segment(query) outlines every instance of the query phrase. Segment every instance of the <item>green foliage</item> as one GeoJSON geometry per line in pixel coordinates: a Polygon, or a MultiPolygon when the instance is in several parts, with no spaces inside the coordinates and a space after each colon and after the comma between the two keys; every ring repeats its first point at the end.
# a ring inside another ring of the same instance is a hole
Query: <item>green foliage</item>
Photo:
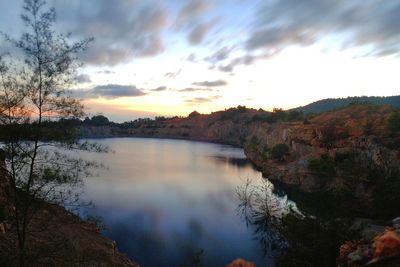
{"type": "Polygon", "coordinates": [[[308,162],[308,169],[311,171],[315,172],[319,175],[323,177],[333,177],[336,173],[335,169],[335,165],[334,161],[327,155],[325,154],[320,157],[321,158],[310,159],[308,162]]]}
{"type": "Polygon", "coordinates": [[[104,126],[109,124],[110,122],[108,118],[102,115],[95,115],[97,116],[93,116],[90,120],[89,118],[85,118],[84,123],[85,124],[97,126],[104,126]]]}
{"type": "Polygon", "coordinates": [[[260,143],[259,138],[258,140],[257,136],[253,135],[250,140],[248,146],[249,149],[253,151],[257,151],[258,149],[258,147],[260,143]]]}
{"type": "Polygon", "coordinates": [[[272,146],[271,153],[271,157],[278,160],[283,160],[284,156],[288,154],[289,152],[289,147],[285,144],[278,144],[273,147],[272,146]]]}
{"type": "Polygon", "coordinates": [[[304,115],[302,111],[294,110],[285,111],[282,109],[278,108],[274,108],[272,112],[266,112],[262,111],[262,112],[255,115],[251,118],[251,122],[265,122],[270,123],[281,122],[285,122],[300,121],[304,120],[304,115]]]}
{"type": "Polygon", "coordinates": [[[236,122],[238,122],[237,117],[238,116],[241,114],[246,113],[248,109],[247,108],[246,106],[239,106],[235,108],[230,108],[224,111],[221,116],[220,119],[221,120],[232,120],[232,121],[236,119],[236,122]]]}
{"type": "Polygon", "coordinates": [[[270,149],[266,146],[263,146],[261,151],[261,155],[264,161],[265,160],[266,160],[270,158],[271,157],[271,153],[270,149]]]}
{"type": "Polygon", "coordinates": [[[168,119],[169,118],[167,118],[164,116],[156,116],[155,119],[155,121],[162,122],[168,119]]]}
{"type": "Polygon", "coordinates": [[[400,111],[397,111],[392,113],[389,118],[389,127],[392,132],[399,132],[400,130],[400,111]]]}
{"type": "Polygon", "coordinates": [[[361,105],[359,104],[378,105],[391,105],[400,108],[400,96],[380,97],[372,97],[363,96],[359,97],[353,97],[333,99],[326,99],[317,101],[305,106],[296,109],[302,111],[306,114],[314,113],[317,114],[345,107],[356,104],[361,105]]]}
{"type": "Polygon", "coordinates": [[[295,200],[298,208],[302,211],[308,214],[312,214],[321,218],[343,217],[364,216],[370,211],[364,208],[363,203],[357,203],[353,190],[346,186],[343,186],[332,191],[322,190],[311,193],[304,193],[293,190],[287,191],[289,197],[295,200]]]}
{"type": "Polygon", "coordinates": [[[191,112],[188,116],[188,118],[192,118],[196,117],[200,115],[200,113],[196,111],[191,112]]]}
{"type": "Polygon", "coordinates": [[[325,266],[336,266],[336,259],[339,255],[339,248],[345,241],[355,239],[359,237],[357,232],[350,230],[351,221],[338,220],[336,219],[323,220],[313,217],[307,216],[302,218],[293,214],[288,214],[282,218],[282,229],[283,235],[288,241],[290,245],[289,249],[277,260],[277,266],[325,266]]]}
{"type": "Polygon", "coordinates": [[[255,135],[251,137],[250,143],[253,145],[258,145],[260,142],[258,138],[257,139],[257,135],[256,137],[255,135]]]}
{"type": "Polygon", "coordinates": [[[400,207],[400,174],[395,172],[394,174],[378,184],[373,196],[373,210],[374,214],[380,218],[389,219],[399,215],[400,207]]]}

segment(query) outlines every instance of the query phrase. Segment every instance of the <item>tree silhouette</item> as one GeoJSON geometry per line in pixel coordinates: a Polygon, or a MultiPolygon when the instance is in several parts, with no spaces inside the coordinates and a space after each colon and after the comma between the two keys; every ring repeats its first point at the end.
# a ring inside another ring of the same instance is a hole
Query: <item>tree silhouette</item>
{"type": "Polygon", "coordinates": [[[18,262],[21,267],[26,260],[26,246],[29,235],[27,231],[30,221],[35,217],[36,206],[43,200],[54,203],[63,203],[67,200],[73,201],[74,191],[70,186],[78,186],[82,181],[82,177],[89,174],[90,168],[97,165],[93,162],[84,161],[73,157],[68,151],[77,149],[101,151],[97,145],[79,141],[73,128],[65,127],[49,127],[48,122],[58,119],[78,118],[84,115],[82,104],[76,99],[70,96],[68,89],[73,82],[77,70],[81,65],[77,59],[78,54],[86,49],[92,39],[87,39],[77,42],[71,43],[68,35],[57,34],[52,28],[57,16],[54,9],[48,9],[44,0],[25,0],[21,17],[26,27],[26,31],[19,39],[15,39],[6,34],[2,34],[20,52],[16,55],[7,54],[0,57],[0,122],[2,126],[1,138],[6,156],[6,163],[3,168],[10,182],[12,197],[13,220],[15,225],[18,244],[17,251],[18,262]]]}

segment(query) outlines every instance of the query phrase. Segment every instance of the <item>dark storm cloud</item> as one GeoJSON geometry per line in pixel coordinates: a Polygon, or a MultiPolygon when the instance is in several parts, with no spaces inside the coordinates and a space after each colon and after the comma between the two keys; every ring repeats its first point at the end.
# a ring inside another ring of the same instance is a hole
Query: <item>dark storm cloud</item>
{"type": "Polygon", "coordinates": [[[74,37],[86,37],[91,36],[95,38],[95,42],[90,47],[83,55],[86,61],[95,65],[107,65],[112,66],[120,63],[127,62],[136,57],[154,56],[162,52],[164,48],[163,41],[161,36],[168,23],[168,13],[166,8],[160,4],[160,1],[146,0],[139,0],[135,1],[125,0],[114,1],[104,0],[62,0],[58,1],[49,1],[50,4],[54,4],[58,13],[59,22],[64,30],[72,32],[74,37]]]}
{"type": "Polygon", "coordinates": [[[128,97],[133,97],[142,96],[146,94],[143,90],[139,89],[133,85],[125,85],[110,84],[106,85],[99,85],[93,88],[88,90],[82,89],[73,90],[72,92],[75,96],[88,99],[93,98],[100,98],[98,97],[113,99],[111,98],[128,97]]]}
{"type": "Polygon", "coordinates": [[[349,1],[327,0],[280,0],[263,3],[256,14],[256,20],[254,29],[246,44],[248,50],[262,49],[273,50],[280,49],[292,45],[310,45],[324,37],[336,35],[338,42],[342,42],[342,48],[361,46],[373,46],[373,54],[378,55],[398,54],[400,50],[400,1],[394,0],[377,1],[373,0],[355,0],[349,1]]]}
{"type": "Polygon", "coordinates": [[[79,75],[76,77],[76,81],[79,83],[90,83],[91,81],[91,79],[89,75],[85,74],[80,74],[82,75],[79,75]]]}
{"type": "Polygon", "coordinates": [[[221,98],[221,96],[217,95],[216,96],[204,97],[197,97],[185,100],[185,102],[193,104],[198,104],[211,102],[213,101],[221,98]]]}
{"type": "Polygon", "coordinates": [[[193,85],[200,86],[211,87],[215,87],[224,86],[228,84],[226,81],[222,80],[217,80],[213,81],[209,81],[197,82],[192,83],[193,85]]]}

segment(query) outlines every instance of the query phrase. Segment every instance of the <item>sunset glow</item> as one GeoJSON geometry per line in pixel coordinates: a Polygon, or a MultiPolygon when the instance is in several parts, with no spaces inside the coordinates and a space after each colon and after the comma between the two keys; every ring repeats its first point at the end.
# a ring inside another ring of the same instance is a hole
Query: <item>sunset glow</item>
{"type": "MultiPolygon", "coordinates": [[[[83,99],[89,114],[101,113],[117,121],[129,120],[144,116],[167,115],[186,115],[194,110],[207,113],[239,105],[270,110],[274,107],[291,108],[307,104],[320,99],[353,96],[387,96],[399,94],[400,76],[396,73],[400,68],[398,43],[400,36],[398,18],[399,4],[395,1],[350,1],[346,2],[328,1],[313,1],[288,7],[292,1],[210,1],[204,0],[182,1],[133,1],[129,0],[111,1],[52,0],[49,5],[55,6],[58,16],[57,27],[77,38],[93,36],[95,40],[83,57],[84,66],[78,75],[76,84],[71,88],[75,95],[83,99]]],[[[0,30],[17,34],[23,30],[18,18],[22,1],[5,0],[0,2],[0,30]]],[[[0,50],[7,49],[0,41],[0,50]]]]}

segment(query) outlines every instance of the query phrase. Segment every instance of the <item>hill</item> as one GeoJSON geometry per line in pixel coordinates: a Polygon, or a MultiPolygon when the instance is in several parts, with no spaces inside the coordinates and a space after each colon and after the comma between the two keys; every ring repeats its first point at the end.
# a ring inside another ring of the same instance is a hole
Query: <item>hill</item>
{"type": "Polygon", "coordinates": [[[383,97],[371,96],[372,97],[364,96],[357,97],[337,98],[330,98],[317,101],[304,106],[298,107],[293,110],[303,111],[306,114],[314,113],[316,114],[329,111],[347,106],[353,104],[365,104],[380,105],[378,106],[385,105],[390,105],[394,107],[400,108],[400,95],[396,96],[383,97]]]}

